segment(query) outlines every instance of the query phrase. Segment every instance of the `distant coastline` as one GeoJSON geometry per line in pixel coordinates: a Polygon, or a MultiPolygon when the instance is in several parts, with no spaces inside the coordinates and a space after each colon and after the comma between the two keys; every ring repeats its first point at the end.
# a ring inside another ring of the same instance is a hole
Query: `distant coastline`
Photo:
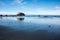
{"type": "MultiPolygon", "coordinates": [[[[26,15],[23,17],[60,17],[60,15],[26,15]]],[[[19,15],[0,15],[0,17],[17,17],[19,15]]]]}
{"type": "Polygon", "coordinates": [[[18,12],[17,14],[13,15],[4,15],[0,14],[0,17],[15,17],[19,16],[30,17],[46,17],[44,18],[49,17],[60,17],[60,15],[26,15],[26,14],[22,12],[18,12]]]}

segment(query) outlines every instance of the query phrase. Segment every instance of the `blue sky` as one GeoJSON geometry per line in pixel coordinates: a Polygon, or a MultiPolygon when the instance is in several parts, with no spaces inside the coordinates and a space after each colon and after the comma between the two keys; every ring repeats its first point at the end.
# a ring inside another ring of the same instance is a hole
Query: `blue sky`
{"type": "Polygon", "coordinates": [[[14,15],[12,14],[17,14],[19,12],[23,12],[28,15],[60,15],[60,0],[0,0],[0,14],[4,14],[2,15],[8,14],[6,15],[10,14],[14,15]]]}

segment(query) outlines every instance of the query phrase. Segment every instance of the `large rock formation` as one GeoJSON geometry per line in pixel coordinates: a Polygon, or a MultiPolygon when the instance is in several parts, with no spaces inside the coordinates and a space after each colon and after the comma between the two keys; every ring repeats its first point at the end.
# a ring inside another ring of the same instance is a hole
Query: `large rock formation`
{"type": "Polygon", "coordinates": [[[19,16],[25,16],[25,14],[21,12],[20,12],[16,15],[19,16]]]}

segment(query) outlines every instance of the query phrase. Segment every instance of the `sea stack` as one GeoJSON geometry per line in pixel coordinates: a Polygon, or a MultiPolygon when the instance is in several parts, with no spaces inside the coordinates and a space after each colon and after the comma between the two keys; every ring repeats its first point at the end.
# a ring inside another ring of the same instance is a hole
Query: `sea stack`
{"type": "Polygon", "coordinates": [[[20,12],[16,15],[19,16],[25,16],[25,14],[21,12],[20,12]]]}

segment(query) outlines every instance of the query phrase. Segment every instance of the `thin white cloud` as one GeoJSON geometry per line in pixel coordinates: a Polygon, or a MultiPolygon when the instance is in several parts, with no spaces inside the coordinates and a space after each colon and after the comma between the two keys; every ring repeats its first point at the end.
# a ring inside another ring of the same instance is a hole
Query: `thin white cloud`
{"type": "Polygon", "coordinates": [[[55,8],[60,10],[60,6],[56,6],[55,8]]]}
{"type": "Polygon", "coordinates": [[[0,14],[3,15],[4,13],[4,15],[8,13],[5,11],[0,11],[0,14]]]}
{"type": "Polygon", "coordinates": [[[18,4],[21,5],[23,5],[27,3],[23,1],[25,0],[15,0],[12,2],[12,5],[18,4]]]}
{"type": "Polygon", "coordinates": [[[20,4],[24,1],[22,0],[16,0],[15,2],[19,4],[20,4]]]}
{"type": "Polygon", "coordinates": [[[4,11],[0,11],[0,15],[16,15],[18,13],[16,12],[10,12],[4,11]]]}
{"type": "MultiPolygon", "coordinates": [[[[16,5],[14,4],[23,5],[27,3],[23,0],[15,0],[13,1],[9,4],[16,5]]],[[[5,5],[6,3],[2,1],[0,1],[0,5],[5,5]]]]}
{"type": "Polygon", "coordinates": [[[36,13],[46,15],[60,15],[60,10],[37,10],[36,13]]]}
{"type": "Polygon", "coordinates": [[[31,9],[26,11],[25,13],[29,15],[29,14],[36,15],[60,15],[60,10],[57,9],[53,10],[48,9],[50,10],[41,9],[37,9],[39,8],[33,10],[31,9]]]}
{"type": "MultiPolygon", "coordinates": [[[[35,10],[28,10],[27,12],[27,10],[23,13],[26,13],[27,16],[27,14],[30,15],[28,14],[37,15],[60,15],[60,10],[42,10],[39,9],[35,10]]],[[[5,15],[7,14],[8,16],[8,14],[13,15],[15,15],[19,12],[11,12],[1,11],[0,14],[5,15]]]]}

